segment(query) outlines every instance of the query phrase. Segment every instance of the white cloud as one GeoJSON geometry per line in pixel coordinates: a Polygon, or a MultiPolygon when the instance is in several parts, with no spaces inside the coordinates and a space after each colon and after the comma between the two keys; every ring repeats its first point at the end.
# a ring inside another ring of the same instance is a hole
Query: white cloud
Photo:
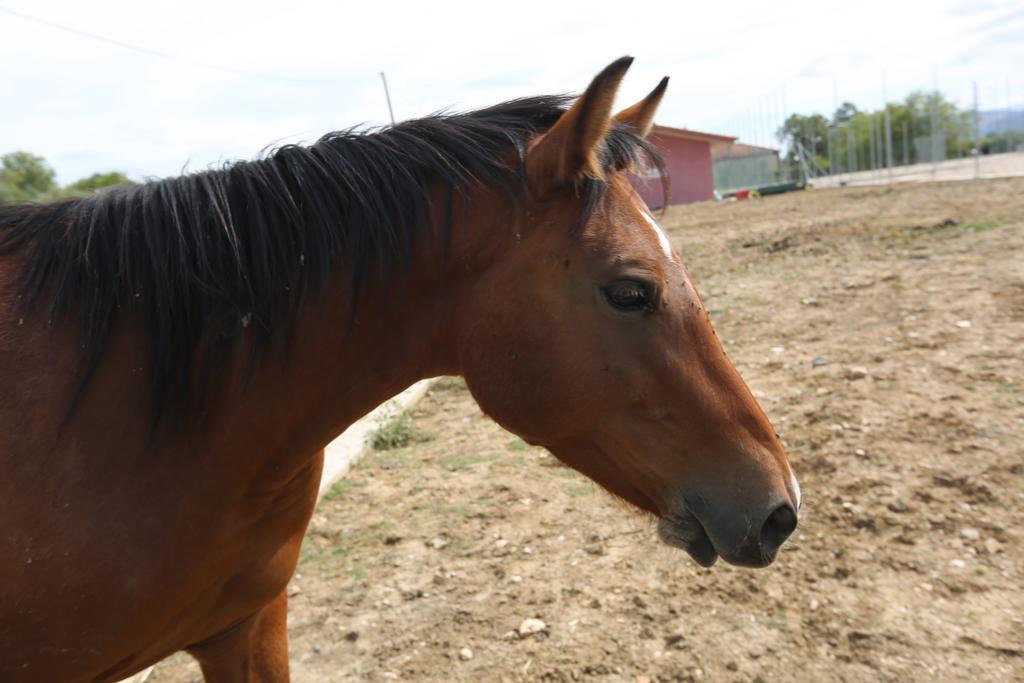
{"type": "Polygon", "coordinates": [[[0,5],[81,30],[188,59],[282,78],[243,75],[160,59],[0,13],[0,152],[23,148],[48,157],[64,183],[97,170],[121,169],[139,177],[177,173],[186,163],[195,168],[226,159],[251,157],[269,143],[313,139],[326,131],[365,122],[382,123],[388,119],[378,72],[386,70],[398,118],[419,116],[444,107],[469,108],[520,95],[580,90],[603,65],[625,52],[638,57],[621,93],[624,104],[641,96],[666,74],[673,80],[659,119],[664,123],[733,134],[750,132],[752,106],[777,117],[785,109],[831,111],[835,81],[841,98],[870,106],[880,103],[883,74],[890,99],[931,84],[934,64],[942,87],[967,103],[972,79],[979,79],[993,106],[1004,106],[1008,77],[1018,102],[1023,98],[1024,41],[998,39],[1024,22],[1015,2],[966,3],[948,0],[925,4],[875,1],[829,5],[783,0],[772,3],[565,3],[526,1],[496,6],[481,2],[415,3],[325,3],[312,0],[166,3],[0,0],[0,5]]]}

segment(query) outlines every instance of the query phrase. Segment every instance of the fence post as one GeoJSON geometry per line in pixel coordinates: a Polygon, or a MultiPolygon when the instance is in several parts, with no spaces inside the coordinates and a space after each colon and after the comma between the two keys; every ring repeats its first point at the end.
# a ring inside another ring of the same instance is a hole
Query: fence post
{"type": "Polygon", "coordinates": [[[888,169],[888,176],[891,181],[893,175],[893,160],[892,137],[891,114],[886,102],[885,107],[885,128],[886,150],[886,162],[888,169]]]}
{"type": "Polygon", "coordinates": [[[1006,114],[1005,137],[1005,150],[1007,153],[1012,151],[1011,145],[1012,121],[1012,104],[1010,79],[1007,77],[1006,86],[1006,114]]]}
{"type": "Polygon", "coordinates": [[[933,67],[933,90],[931,94],[930,101],[930,154],[932,165],[932,175],[933,179],[937,177],[937,170],[938,164],[937,155],[937,137],[938,119],[937,106],[938,96],[937,73],[937,67],[933,67]]]}
{"type": "Polygon", "coordinates": [[[860,169],[858,168],[856,151],[854,141],[854,134],[852,128],[852,119],[846,123],[847,131],[847,166],[848,172],[855,172],[860,169]]]}
{"type": "Polygon", "coordinates": [[[972,114],[973,132],[973,145],[972,154],[974,158],[974,162],[975,180],[980,179],[980,149],[979,134],[980,130],[979,119],[977,82],[973,81],[973,110],[972,114]]]}
{"type": "Polygon", "coordinates": [[[876,134],[875,130],[877,126],[874,115],[872,113],[868,113],[868,136],[869,150],[870,168],[873,175],[877,172],[878,166],[878,158],[876,150],[876,134]]]}
{"type": "Polygon", "coordinates": [[[908,125],[907,121],[903,121],[903,166],[909,166],[909,160],[908,125]]]}

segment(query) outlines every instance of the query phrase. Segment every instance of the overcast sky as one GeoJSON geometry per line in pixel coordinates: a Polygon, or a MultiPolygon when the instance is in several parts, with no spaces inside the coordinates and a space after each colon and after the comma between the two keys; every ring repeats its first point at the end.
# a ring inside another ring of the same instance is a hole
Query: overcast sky
{"type": "Polygon", "coordinates": [[[328,130],[388,121],[379,72],[386,71],[397,119],[412,118],[446,107],[473,108],[516,96],[581,90],[600,68],[623,53],[637,57],[620,94],[623,106],[642,96],[665,74],[672,78],[659,123],[751,138],[759,114],[762,133],[784,110],[832,112],[835,94],[863,106],[879,106],[884,86],[891,100],[931,83],[937,73],[940,89],[969,105],[972,80],[978,80],[982,108],[1006,107],[1008,93],[1017,108],[1024,102],[1024,9],[1019,0],[973,0],[817,2],[571,2],[519,0],[500,2],[315,2],[307,0],[226,2],[187,0],[157,3],[134,0],[0,0],[0,154],[21,148],[47,157],[63,184],[96,171],[122,170],[137,178],[168,175],[222,161],[253,156],[269,144],[312,140],[328,130]],[[165,59],[14,16],[4,9],[177,58],[165,59]]]}

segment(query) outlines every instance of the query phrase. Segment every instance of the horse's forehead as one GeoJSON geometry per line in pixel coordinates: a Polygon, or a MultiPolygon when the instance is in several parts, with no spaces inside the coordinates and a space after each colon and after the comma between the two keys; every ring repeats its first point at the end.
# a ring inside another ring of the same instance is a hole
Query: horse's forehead
{"type": "Polygon", "coordinates": [[[631,187],[627,189],[617,188],[615,208],[606,214],[605,218],[611,225],[603,227],[614,235],[618,247],[643,245],[650,248],[651,256],[663,257],[669,263],[678,264],[679,260],[674,251],[669,237],[640,196],[631,187]]]}
{"type": "Polygon", "coordinates": [[[638,208],[644,221],[653,232],[664,255],[671,261],[676,261],[670,241],[666,233],[651,213],[646,205],[641,204],[638,208]]]}

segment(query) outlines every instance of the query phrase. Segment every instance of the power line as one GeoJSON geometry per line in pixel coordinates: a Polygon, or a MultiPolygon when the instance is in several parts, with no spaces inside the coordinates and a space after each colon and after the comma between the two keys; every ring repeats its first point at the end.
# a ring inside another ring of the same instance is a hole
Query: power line
{"type": "Polygon", "coordinates": [[[253,71],[205,62],[167,53],[142,46],[132,44],[78,29],[0,6],[0,12],[31,22],[78,36],[162,59],[207,69],[246,76],[301,83],[318,83],[333,82],[326,79],[320,79],[297,77],[253,71]]]}

